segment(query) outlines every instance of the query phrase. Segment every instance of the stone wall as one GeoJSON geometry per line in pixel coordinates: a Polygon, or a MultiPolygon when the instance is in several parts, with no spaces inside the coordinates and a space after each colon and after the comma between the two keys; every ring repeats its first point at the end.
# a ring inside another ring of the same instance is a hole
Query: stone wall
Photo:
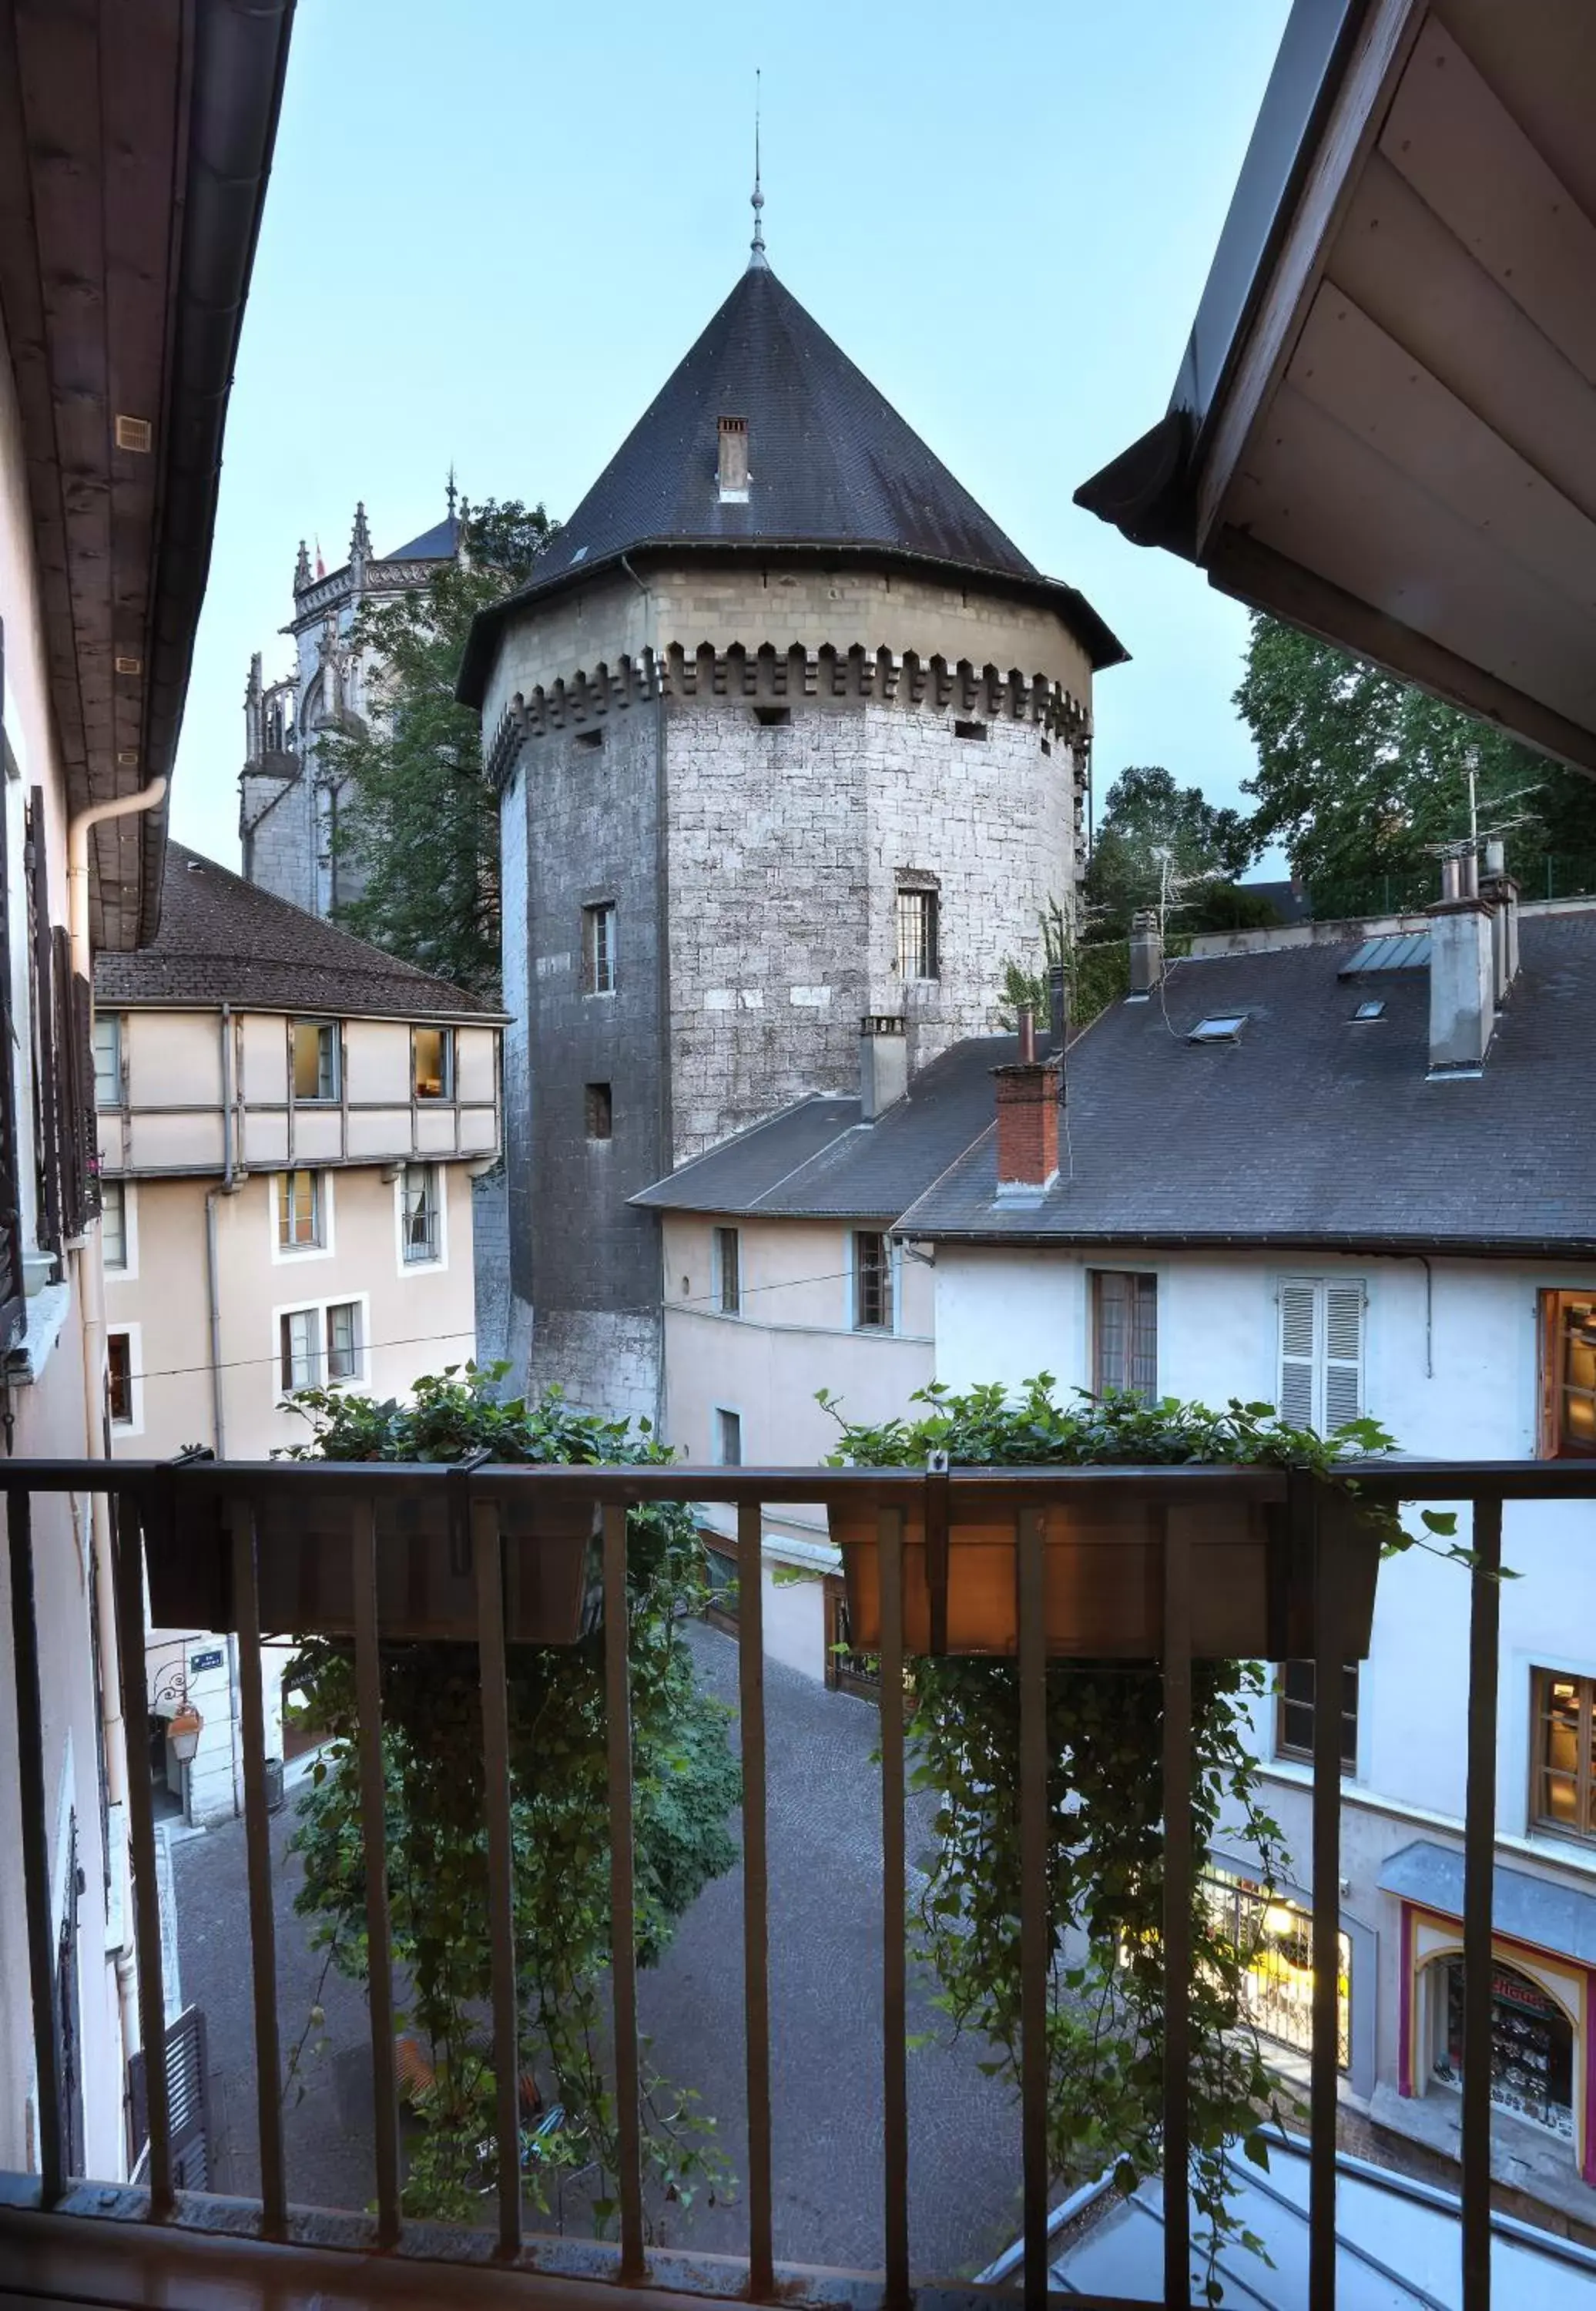
{"type": "Polygon", "coordinates": [[[290,903],[314,912],[316,903],[315,834],[311,783],[302,772],[290,778],[245,770],[240,781],[240,833],[243,843],[243,874],[249,882],[290,903]]]}

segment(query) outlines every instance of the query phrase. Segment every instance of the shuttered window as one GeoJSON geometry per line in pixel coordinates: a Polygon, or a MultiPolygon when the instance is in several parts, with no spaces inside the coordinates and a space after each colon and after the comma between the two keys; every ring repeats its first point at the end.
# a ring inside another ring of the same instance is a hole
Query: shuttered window
{"type": "Polygon", "coordinates": [[[1365,1288],[1361,1281],[1286,1278],[1279,1286],[1279,1413],[1288,1424],[1328,1435],[1363,1414],[1365,1288]]]}
{"type": "Polygon", "coordinates": [[[1148,1403],[1157,1397],[1156,1277],[1138,1272],[1098,1271],[1093,1275],[1093,1388],[1098,1395],[1109,1389],[1131,1391],[1148,1403]]]}

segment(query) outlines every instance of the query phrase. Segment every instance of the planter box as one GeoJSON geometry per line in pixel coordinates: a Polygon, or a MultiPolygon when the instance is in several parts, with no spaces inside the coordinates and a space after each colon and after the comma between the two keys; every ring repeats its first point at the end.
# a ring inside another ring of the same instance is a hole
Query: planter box
{"type": "MultiPolygon", "coordinates": [[[[1163,1511],[1152,1500],[1126,1499],[1120,1503],[1050,1504],[1043,1513],[1048,1652],[1058,1658],[1153,1659],[1163,1646],[1163,1511]]],[[[1179,1512],[1192,1547],[1191,1653],[1202,1660],[1300,1658],[1314,1650],[1312,1568],[1295,1567],[1282,1510],[1253,1502],[1184,1504],[1179,1512]]],[[[963,1489],[946,1541],[946,1653],[1011,1656],[1016,1650],[1016,1535],[1013,1508],[986,1510],[978,1493],[963,1489]]],[[[1361,1520],[1350,1496],[1327,1486],[1319,1513],[1335,1530],[1345,1659],[1368,1654],[1381,1540],[1361,1520]]],[[[861,1651],[878,1650],[881,1638],[876,1507],[863,1504],[830,1512],[831,1537],[843,1553],[851,1642],[861,1651]]],[[[932,1602],[924,1515],[905,1514],[903,1529],[903,1640],[906,1653],[931,1652],[932,1602]]]]}
{"type": "MultiPolygon", "coordinates": [[[[261,1634],[349,1635],[353,1632],[353,1538],[355,1500],[351,1493],[318,1494],[309,1478],[301,1494],[273,1488],[256,1502],[259,1622],[261,1634]]],[[[597,1624],[600,1605],[599,1512],[593,1503],[510,1496],[496,1504],[503,1548],[505,1637],[511,1644],[573,1644],[597,1624]]],[[[440,1492],[424,1496],[379,1493],[375,1510],[379,1629],[382,1639],[475,1641],[477,1632],[475,1573],[469,1540],[452,1528],[449,1503],[440,1492]]],[[[240,1621],[233,1596],[231,1534],[221,1494],[185,1486],[172,1536],[146,1532],[146,1553],[152,1620],[155,1626],[235,1632],[240,1621]]]]}

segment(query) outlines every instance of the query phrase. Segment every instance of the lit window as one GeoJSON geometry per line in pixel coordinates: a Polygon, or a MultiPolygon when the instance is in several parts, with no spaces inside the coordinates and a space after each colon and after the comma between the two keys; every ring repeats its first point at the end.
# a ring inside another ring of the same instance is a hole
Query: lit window
{"type": "Polygon", "coordinates": [[[441,1183],[438,1166],[411,1164],[404,1168],[400,1182],[403,1256],[407,1264],[435,1262],[440,1256],[441,1183]]]}
{"type": "Polygon", "coordinates": [[[339,1097],[338,1062],[338,1033],[335,1023],[298,1018],[292,1023],[291,1031],[294,1099],[299,1103],[328,1102],[339,1097]]]}
{"type": "Polygon", "coordinates": [[[121,1059],[121,1019],[118,1014],[96,1014],[93,1025],[93,1054],[95,1100],[98,1109],[116,1108],[122,1104],[121,1059]]]}
{"type": "Polygon", "coordinates": [[[586,1084],[584,1091],[584,1112],[586,1137],[590,1140],[609,1140],[613,1135],[613,1107],[612,1086],[606,1082],[586,1084]]]}
{"type": "Polygon", "coordinates": [[[853,1234],[853,1329],[891,1331],[894,1322],[892,1252],[887,1237],[879,1231],[859,1231],[853,1234]]]}
{"type": "Polygon", "coordinates": [[[739,1230],[729,1227],[718,1227],[713,1230],[714,1304],[720,1313],[735,1316],[740,1312],[741,1289],[739,1230]]]}
{"type": "Polygon", "coordinates": [[[353,1302],[328,1305],[326,1315],[327,1368],[329,1381],[334,1382],[358,1378],[361,1360],[360,1314],[359,1304],[353,1302]]]}
{"type": "Polygon", "coordinates": [[[1245,1013],[1237,1015],[1217,1015],[1202,1019],[1190,1033],[1188,1040],[1195,1043],[1207,1044],[1237,1041],[1247,1016],[1245,1013]]]}
{"type": "MultiPolygon", "coordinates": [[[[1199,1879],[1201,1895],[1210,1920],[1243,1963],[1240,1987],[1244,2008],[1259,2033],[1310,2054],[1313,2049],[1313,1921],[1311,1912],[1286,1899],[1266,1883],[1214,1867],[1199,1879]]],[[[1349,1996],[1352,1954],[1350,1936],[1339,1934],[1338,2066],[1346,2071],[1350,2061],[1349,1996]]]]}
{"type": "Polygon", "coordinates": [[[717,1407],[715,1414],[715,1457],[718,1466],[737,1467],[742,1465],[742,1436],[740,1414],[717,1407]]]}
{"type": "Polygon", "coordinates": [[[1149,1403],[1156,1400],[1157,1388],[1156,1278],[1147,1273],[1103,1271],[1095,1274],[1092,1280],[1094,1326],[1094,1391],[1100,1395],[1106,1390],[1130,1391],[1149,1403]]]}
{"type": "MultiPolygon", "coordinates": [[[[1315,1663],[1311,1660],[1290,1660],[1281,1664],[1277,1696],[1277,1755],[1313,1761],[1315,1714],[1315,1663]]],[[[1340,1747],[1342,1771],[1347,1774],[1356,1773],[1359,1666],[1354,1662],[1344,1665],[1342,1675],[1340,1747]]]]}
{"type": "Polygon", "coordinates": [[[101,1243],[102,1264],[107,1270],[124,1270],[127,1265],[125,1187],[121,1181],[106,1179],[101,1181],[101,1243]]]}
{"type": "Polygon", "coordinates": [[[287,1250],[301,1250],[323,1245],[323,1204],[321,1174],[310,1170],[298,1169],[277,1175],[277,1228],[279,1247],[287,1250]]]}
{"type": "Polygon", "coordinates": [[[1539,1669],[1532,1671],[1534,1757],[1532,1813],[1536,1825],[1568,1836],[1596,1843],[1596,1680],[1539,1669]]]}
{"type": "Polygon", "coordinates": [[[1541,1293],[1541,1390],[1540,1457],[1549,1459],[1596,1456],[1596,1295],[1549,1291],[1541,1293]]]}
{"type": "Polygon", "coordinates": [[[320,1329],[318,1310],[312,1308],[286,1312],[280,1320],[280,1382],[284,1393],[317,1386],[320,1377],[320,1329]]]}
{"type": "Polygon", "coordinates": [[[900,887],[896,894],[896,966],[899,976],[906,980],[935,981],[939,977],[938,894],[933,889],[922,887],[900,887]]]}
{"type": "Polygon", "coordinates": [[[614,992],[616,985],[616,911],[613,902],[585,906],[582,911],[582,944],[583,992],[591,995],[614,992]]]}
{"type": "Polygon", "coordinates": [[[113,1425],[130,1426],[134,1419],[130,1334],[123,1331],[113,1331],[107,1334],[108,1380],[110,1418],[113,1425]]]}
{"type": "Polygon", "coordinates": [[[416,1026],[412,1029],[413,1083],[414,1097],[419,1101],[450,1100],[454,1095],[454,1041],[452,1028],[416,1026]]]}

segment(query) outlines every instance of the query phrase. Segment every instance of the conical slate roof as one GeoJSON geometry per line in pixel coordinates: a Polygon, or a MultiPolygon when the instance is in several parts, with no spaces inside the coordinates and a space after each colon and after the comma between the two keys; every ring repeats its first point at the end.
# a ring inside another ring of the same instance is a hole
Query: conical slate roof
{"type": "Polygon", "coordinates": [[[512,606],[538,598],[646,546],[732,550],[763,545],[865,551],[991,575],[1050,595],[1101,666],[1123,658],[1123,649],[1077,591],[1045,579],[764,264],[753,264],[741,278],[513,597],[478,616],[462,668],[460,696],[480,704],[493,632],[512,606]],[[719,421],[728,415],[747,421],[750,486],[747,502],[722,501],[719,485],[719,421]]]}

